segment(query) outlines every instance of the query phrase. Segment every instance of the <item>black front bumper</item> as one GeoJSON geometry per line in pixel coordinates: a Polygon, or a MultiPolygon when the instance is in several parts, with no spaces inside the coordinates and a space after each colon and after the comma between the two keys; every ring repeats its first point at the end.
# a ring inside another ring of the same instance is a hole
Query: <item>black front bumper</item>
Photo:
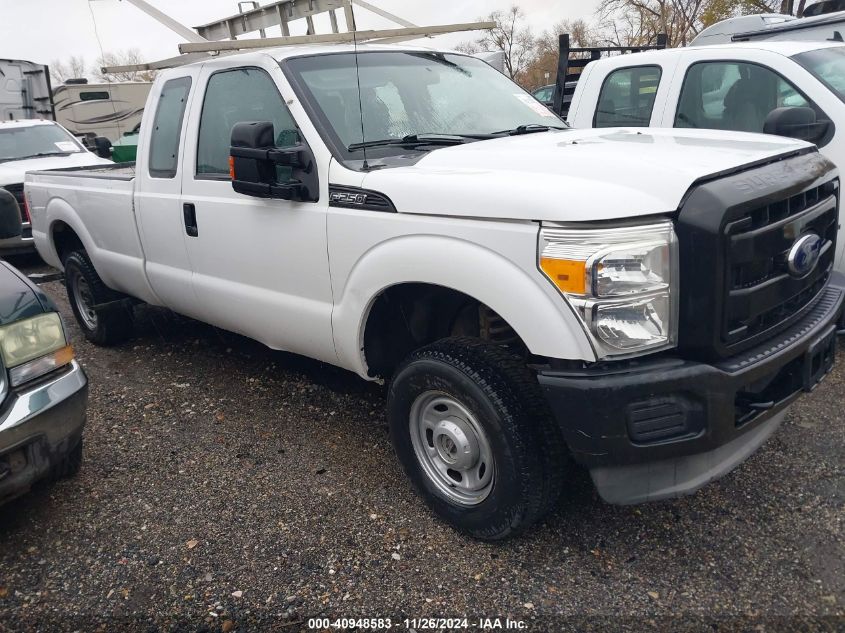
{"type": "Polygon", "coordinates": [[[67,367],[38,381],[33,385],[10,393],[0,406],[0,504],[28,491],[34,483],[49,476],[54,467],[67,457],[78,445],[81,439],[85,422],[88,390],[87,377],[78,362],[74,361],[67,367]]]}
{"type": "Polygon", "coordinates": [[[613,503],[632,503],[686,495],[729,471],[753,452],[778,426],[787,407],[804,392],[812,390],[832,368],[836,345],[836,325],[842,313],[845,296],[845,277],[837,273],[805,316],[780,335],[739,355],[709,364],[668,357],[577,371],[542,371],[538,378],[575,459],[589,469],[603,499],[613,503]]]}

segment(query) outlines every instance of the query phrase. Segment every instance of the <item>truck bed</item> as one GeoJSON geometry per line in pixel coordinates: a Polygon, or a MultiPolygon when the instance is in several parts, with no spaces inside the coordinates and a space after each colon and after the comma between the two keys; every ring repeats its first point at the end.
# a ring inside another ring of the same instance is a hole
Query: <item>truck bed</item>
{"type": "Polygon", "coordinates": [[[52,238],[56,230],[73,231],[82,242],[103,281],[111,288],[149,302],[156,302],[145,277],[145,261],[135,213],[135,168],[133,164],[115,164],[27,172],[25,179],[25,191],[30,200],[33,234],[36,247],[44,260],[55,267],[62,267],[61,256],[55,247],[52,238]]]}

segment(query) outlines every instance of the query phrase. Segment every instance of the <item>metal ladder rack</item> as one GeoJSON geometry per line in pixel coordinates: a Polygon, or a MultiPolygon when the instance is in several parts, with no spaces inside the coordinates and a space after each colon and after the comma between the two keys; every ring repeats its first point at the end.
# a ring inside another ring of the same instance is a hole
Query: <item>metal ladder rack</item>
{"type": "Polygon", "coordinates": [[[279,0],[263,6],[254,0],[238,2],[239,13],[210,23],[189,29],[143,0],[127,0],[132,4],[183,37],[188,42],[179,45],[180,56],[138,65],[106,67],[101,70],[106,73],[153,70],[175,67],[217,55],[240,50],[317,43],[344,43],[368,41],[394,42],[452,32],[491,29],[496,26],[492,21],[427,27],[419,26],[363,0],[279,0]],[[353,4],[376,14],[397,24],[400,28],[361,31],[357,30],[353,4]],[[314,16],[328,13],[332,32],[327,34],[316,34],[314,16]],[[290,23],[304,18],[307,27],[305,35],[290,36],[290,23]],[[279,26],[283,37],[266,38],[266,29],[279,26]],[[338,11],[343,11],[347,32],[340,31],[338,11]],[[259,32],[259,39],[237,39],[237,37],[259,32]]]}

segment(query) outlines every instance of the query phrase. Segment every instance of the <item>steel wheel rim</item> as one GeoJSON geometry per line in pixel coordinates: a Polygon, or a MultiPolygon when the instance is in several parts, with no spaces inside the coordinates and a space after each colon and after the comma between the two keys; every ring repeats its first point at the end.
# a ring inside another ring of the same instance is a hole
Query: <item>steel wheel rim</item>
{"type": "Polygon", "coordinates": [[[428,391],[417,397],[411,407],[409,418],[409,430],[416,458],[426,476],[439,492],[450,501],[463,506],[476,506],[490,495],[495,477],[495,468],[491,443],[484,430],[470,411],[455,398],[442,392],[428,391]]]}
{"type": "Polygon", "coordinates": [[[98,319],[94,307],[93,295],[89,284],[85,278],[78,272],[74,272],[71,283],[73,298],[80,316],[83,322],[88,329],[93,330],[97,329],[97,323],[98,319]]]}

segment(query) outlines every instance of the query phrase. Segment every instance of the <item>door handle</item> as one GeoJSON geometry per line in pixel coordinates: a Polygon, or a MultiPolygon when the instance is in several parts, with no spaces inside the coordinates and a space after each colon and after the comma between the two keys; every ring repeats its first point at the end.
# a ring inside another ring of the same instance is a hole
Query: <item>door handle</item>
{"type": "Polygon", "coordinates": [[[198,230],[195,205],[192,203],[183,203],[183,213],[186,232],[188,236],[194,237],[198,237],[198,230]]]}

